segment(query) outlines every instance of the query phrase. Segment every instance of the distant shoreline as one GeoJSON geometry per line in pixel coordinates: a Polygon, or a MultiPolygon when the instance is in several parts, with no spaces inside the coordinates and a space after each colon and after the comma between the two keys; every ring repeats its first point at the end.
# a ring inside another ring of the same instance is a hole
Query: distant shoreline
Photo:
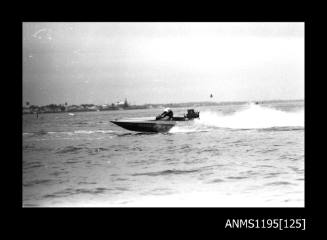
{"type": "Polygon", "coordinates": [[[38,106],[32,105],[28,107],[27,106],[23,107],[23,114],[34,114],[39,113],[37,114],[48,113],[67,113],[80,112],[113,111],[125,110],[146,109],[154,109],[167,107],[174,108],[189,107],[214,106],[236,105],[245,104],[251,102],[259,104],[290,102],[304,102],[304,99],[297,99],[295,100],[268,100],[246,101],[235,101],[213,102],[208,101],[200,102],[174,103],[145,104],[141,105],[117,106],[105,105],[86,104],[78,105],[72,105],[66,106],[59,104],[60,105],[53,104],[42,106],[38,106]]]}

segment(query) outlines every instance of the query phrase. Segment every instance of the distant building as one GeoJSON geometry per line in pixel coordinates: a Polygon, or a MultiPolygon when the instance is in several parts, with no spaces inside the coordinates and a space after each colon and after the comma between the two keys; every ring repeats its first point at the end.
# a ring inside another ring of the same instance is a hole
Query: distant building
{"type": "Polygon", "coordinates": [[[98,109],[98,107],[96,106],[87,106],[86,109],[92,111],[97,111],[98,109]]]}
{"type": "Polygon", "coordinates": [[[76,111],[82,111],[85,109],[83,108],[85,107],[76,105],[72,105],[67,107],[67,111],[73,111],[71,112],[76,111]]]}
{"type": "Polygon", "coordinates": [[[124,100],[126,101],[117,101],[114,105],[118,107],[128,107],[129,105],[127,99],[124,100]]]}
{"type": "Polygon", "coordinates": [[[129,105],[126,98],[125,97],[124,106],[124,107],[128,107],[129,105]]]}
{"type": "Polygon", "coordinates": [[[122,101],[118,102],[120,101],[116,102],[115,106],[116,104],[116,106],[120,106],[124,105],[124,102],[122,101]]]}

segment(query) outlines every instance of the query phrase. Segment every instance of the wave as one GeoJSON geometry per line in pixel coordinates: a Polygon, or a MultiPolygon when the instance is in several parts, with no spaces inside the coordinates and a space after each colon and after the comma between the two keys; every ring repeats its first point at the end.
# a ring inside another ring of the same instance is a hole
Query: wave
{"type": "Polygon", "coordinates": [[[34,135],[34,133],[27,132],[23,132],[22,134],[23,136],[34,135]]]}
{"type": "Polygon", "coordinates": [[[102,187],[98,187],[96,188],[91,188],[93,189],[85,188],[80,188],[76,189],[72,188],[67,188],[61,191],[59,191],[49,194],[44,195],[43,198],[52,198],[65,197],[74,195],[85,194],[101,194],[106,192],[107,191],[112,191],[113,189],[102,187]]]}
{"type": "Polygon", "coordinates": [[[39,184],[50,184],[54,182],[53,180],[49,179],[42,179],[38,180],[39,179],[28,182],[24,183],[23,184],[24,187],[28,187],[33,186],[39,184]]]}
{"type": "Polygon", "coordinates": [[[260,131],[300,131],[304,130],[304,127],[270,127],[272,128],[268,128],[260,129],[260,131]]]}
{"type": "Polygon", "coordinates": [[[22,135],[25,136],[37,136],[51,134],[66,134],[70,135],[77,134],[93,134],[97,133],[108,134],[116,132],[112,130],[85,130],[67,131],[49,131],[47,132],[43,130],[42,130],[38,132],[23,132],[22,135]]]}
{"type": "MultiPolygon", "coordinates": [[[[73,153],[77,153],[81,151],[85,151],[90,155],[98,154],[99,153],[104,151],[108,151],[108,149],[107,148],[99,147],[93,148],[83,147],[79,147],[82,145],[79,145],[75,146],[68,146],[61,148],[57,149],[56,153],[60,154],[73,153]]],[[[73,161],[74,163],[76,162],[74,161],[73,161]]],[[[71,161],[70,163],[72,163],[71,161]]]]}
{"type": "Polygon", "coordinates": [[[199,130],[199,129],[193,126],[182,127],[180,126],[176,126],[172,128],[169,132],[170,133],[187,133],[198,132],[199,130]]]}
{"type": "Polygon", "coordinates": [[[72,146],[68,146],[66,147],[65,147],[61,149],[59,149],[56,153],[62,154],[69,153],[76,153],[82,150],[84,148],[72,146]]]}
{"type": "Polygon", "coordinates": [[[130,132],[124,133],[124,132],[122,133],[116,133],[115,135],[118,137],[132,136],[136,136],[149,135],[154,135],[158,133],[150,132],[130,132]]]}
{"type": "Polygon", "coordinates": [[[286,181],[277,181],[275,182],[271,182],[264,185],[267,186],[271,186],[286,185],[295,185],[293,183],[286,181]]]}
{"type": "Polygon", "coordinates": [[[94,131],[90,130],[75,130],[77,131],[73,131],[73,133],[78,134],[87,134],[100,133],[104,133],[113,132],[110,130],[106,130],[108,131],[102,130],[98,130],[94,131]]]}
{"type": "Polygon", "coordinates": [[[166,175],[183,174],[198,172],[200,170],[166,170],[162,171],[154,172],[138,173],[132,174],[132,176],[155,176],[166,175]]]}
{"type": "Polygon", "coordinates": [[[24,136],[24,134],[27,135],[33,135],[40,136],[48,134],[48,132],[42,129],[42,130],[36,132],[28,133],[23,133],[24,136]]]}

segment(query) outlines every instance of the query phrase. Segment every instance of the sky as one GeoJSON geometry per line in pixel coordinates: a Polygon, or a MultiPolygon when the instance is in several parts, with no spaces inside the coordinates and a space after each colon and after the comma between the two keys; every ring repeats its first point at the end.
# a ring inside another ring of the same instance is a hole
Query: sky
{"type": "Polygon", "coordinates": [[[95,104],[109,104],[126,99],[132,104],[163,103],[175,103],[205,101],[245,101],[287,99],[304,99],[304,23],[271,23],[181,22],[73,22],[23,22],[23,60],[23,105],[28,101],[32,105],[62,104],[66,102],[70,105],[90,103],[95,104]]]}

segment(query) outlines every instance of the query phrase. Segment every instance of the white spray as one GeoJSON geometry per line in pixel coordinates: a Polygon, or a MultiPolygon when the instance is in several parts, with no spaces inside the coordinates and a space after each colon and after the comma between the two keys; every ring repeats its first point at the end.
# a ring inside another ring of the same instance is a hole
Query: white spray
{"type": "Polygon", "coordinates": [[[187,126],[184,130],[184,127],[178,127],[173,128],[170,132],[182,132],[197,131],[203,127],[207,128],[210,127],[228,128],[237,129],[257,129],[261,128],[284,127],[304,127],[304,109],[294,112],[288,112],[253,104],[250,104],[241,110],[231,114],[224,114],[220,112],[208,111],[204,111],[200,113],[200,119],[194,120],[194,124],[191,126],[187,126]]]}

